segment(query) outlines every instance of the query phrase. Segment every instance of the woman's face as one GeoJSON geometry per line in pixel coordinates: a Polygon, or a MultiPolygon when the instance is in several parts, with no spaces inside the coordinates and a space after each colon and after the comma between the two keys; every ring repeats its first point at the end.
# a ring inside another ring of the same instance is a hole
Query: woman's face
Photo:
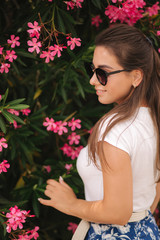
{"type": "MultiPolygon", "coordinates": [[[[100,84],[96,76],[96,74],[93,74],[92,78],[90,80],[90,84],[94,86],[98,97],[99,102],[103,104],[108,104],[113,103],[115,102],[119,104],[120,103],[130,94],[133,89],[133,76],[132,72],[124,72],[126,71],[118,73],[111,75],[109,75],[107,79],[107,84],[104,86],[100,84]]],[[[114,71],[121,70],[123,69],[121,65],[120,66],[117,60],[117,59],[114,55],[111,50],[106,48],[102,46],[97,46],[95,49],[93,59],[93,63],[94,69],[99,68],[100,68],[109,73],[114,71]]]]}

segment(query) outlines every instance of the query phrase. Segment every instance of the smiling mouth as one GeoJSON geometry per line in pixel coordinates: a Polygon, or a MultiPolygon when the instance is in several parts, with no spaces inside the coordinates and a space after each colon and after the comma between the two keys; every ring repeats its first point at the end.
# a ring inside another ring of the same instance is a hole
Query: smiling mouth
{"type": "Polygon", "coordinates": [[[108,91],[106,90],[96,90],[96,94],[99,95],[104,93],[108,91]]]}

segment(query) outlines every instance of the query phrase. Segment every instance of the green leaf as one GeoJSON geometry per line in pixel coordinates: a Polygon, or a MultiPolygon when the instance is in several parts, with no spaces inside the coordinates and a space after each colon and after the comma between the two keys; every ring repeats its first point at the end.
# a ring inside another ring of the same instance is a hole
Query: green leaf
{"type": "Polygon", "coordinates": [[[57,84],[54,90],[53,95],[51,101],[53,102],[56,96],[57,91],[58,87],[58,86],[57,84]]]}
{"type": "Polygon", "coordinates": [[[11,201],[13,202],[9,201],[3,203],[3,207],[4,209],[7,208],[13,207],[15,205],[19,206],[18,207],[22,206],[28,202],[28,200],[25,200],[21,201],[11,201]]]}
{"type": "Polygon", "coordinates": [[[24,109],[29,108],[29,105],[23,104],[19,104],[15,105],[10,105],[12,106],[9,105],[8,107],[8,104],[6,108],[9,109],[20,110],[24,109]]]}
{"type": "Polygon", "coordinates": [[[0,222],[3,227],[3,231],[4,237],[6,234],[6,225],[4,224],[5,220],[6,219],[3,219],[0,215],[0,222]]]}
{"type": "Polygon", "coordinates": [[[67,102],[67,97],[65,89],[62,87],[61,89],[61,93],[63,98],[66,104],[67,102]]]}
{"type": "Polygon", "coordinates": [[[27,65],[19,58],[17,58],[16,61],[20,63],[22,66],[27,67],[27,65]]]}
{"type": "Polygon", "coordinates": [[[59,8],[59,12],[61,13],[61,17],[62,15],[64,20],[65,18],[65,25],[68,30],[68,31],[72,33],[72,35],[76,37],[77,35],[76,31],[74,27],[76,23],[72,16],[62,9],[59,8]]]}
{"type": "Polygon", "coordinates": [[[18,99],[8,102],[7,105],[11,105],[9,106],[14,105],[15,105],[20,103],[24,101],[26,99],[24,98],[20,98],[22,99],[18,99]]]}
{"type": "Polygon", "coordinates": [[[3,109],[2,114],[10,124],[10,122],[13,123],[13,121],[12,114],[11,114],[5,110],[4,111],[3,109]]]}
{"type": "Polygon", "coordinates": [[[14,120],[17,122],[22,123],[20,124],[25,124],[25,122],[21,119],[15,115],[10,113],[11,112],[7,112],[5,109],[4,111],[3,109],[2,114],[9,122],[13,123],[13,119],[14,120]]]}
{"type": "Polygon", "coordinates": [[[66,66],[66,68],[63,78],[63,86],[64,86],[68,79],[70,75],[70,73],[72,70],[71,69],[71,65],[70,64],[66,66]]]}
{"type": "MultiPolygon", "coordinates": [[[[28,142],[28,145],[24,143],[21,141],[18,142],[25,155],[26,159],[27,158],[30,164],[33,164],[32,160],[33,162],[33,157],[32,157],[30,149],[28,148],[29,144],[28,142]]],[[[22,155],[23,156],[24,158],[24,155],[22,155]]],[[[25,163],[26,165],[26,160],[25,163]]]]}
{"type": "Polygon", "coordinates": [[[94,5],[96,7],[100,9],[101,9],[101,1],[99,0],[92,0],[92,2],[94,5]]]}
{"type": "Polygon", "coordinates": [[[21,50],[16,50],[16,53],[21,56],[29,58],[38,60],[38,58],[37,58],[32,54],[28,52],[25,52],[21,50]]]}
{"type": "Polygon", "coordinates": [[[38,132],[45,136],[49,136],[48,132],[41,129],[36,126],[37,125],[30,124],[31,127],[38,132]]]}
{"type": "Polygon", "coordinates": [[[6,132],[6,127],[5,123],[0,115],[0,127],[3,133],[5,134],[6,132]]]}
{"type": "Polygon", "coordinates": [[[25,122],[20,118],[13,114],[11,114],[13,119],[17,122],[23,124],[25,124],[25,122]]]}
{"type": "Polygon", "coordinates": [[[20,74],[19,70],[15,62],[12,62],[12,65],[15,71],[19,76],[20,74]]]}
{"type": "Polygon", "coordinates": [[[58,10],[57,9],[57,14],[58,26],[60,30],[61,31],[65,33],[66,33],[66,30],[65,25],[61,16],[58,10]]]}
{"type": "Polygon", "coordinates": [[[42,117],[42,114],[41,113],[49,107],[47,106],[45,106],[41,108],[37,111],[33,113],[32,112],[32,116],[31,114],[29,118],[31,120],[37,119],[37,117],[40,118],[42,117]]]}
{"type": "Polygon", "coordinates": [[[77,77],[75,77],[74,80],[77,85],[78,89],[80,92],[83,98],[85,98],[85,96],[82,85],[81,86],[79,79],[78,81],[77,77]]]}
{"type": "Polygon", "coordinates": [[[7,89],[3,97],[3,103],[2,101],[3,107],[5,103],[8,95],[9,89],[7,89]]]}
{"type": "Polygon", "coordinates": [[[37,193],[36,192],[35,190],[33,194],[32,204],[34,212],[37,217],[39,217],[39,210],[40,204],[38,200],[38,196],[39,197],[37,193]]]}

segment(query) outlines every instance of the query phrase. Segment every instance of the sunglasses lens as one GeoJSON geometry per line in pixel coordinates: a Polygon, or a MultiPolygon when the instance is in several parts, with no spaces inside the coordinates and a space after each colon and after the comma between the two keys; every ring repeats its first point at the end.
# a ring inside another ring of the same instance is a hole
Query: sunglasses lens
{"type": "Polygon", "coordinates": [[[97,68],[96,71],[96,75],[98,79],[99,82],[104,86],[105,86],[107,82],[107,78],[104,70],[100,69],[101,68],[97,68]]]}

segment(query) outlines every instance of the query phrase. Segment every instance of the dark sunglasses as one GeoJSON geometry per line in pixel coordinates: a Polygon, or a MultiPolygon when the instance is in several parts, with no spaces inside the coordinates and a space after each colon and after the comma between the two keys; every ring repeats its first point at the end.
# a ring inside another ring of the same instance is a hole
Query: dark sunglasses
{"type": "Polygon", "coordinates": [[[92,65],[90,65],[90,70],[86,72],[88,72],[90,76],[90,78],[92,77],[95,72],[96,74],[96,76],[100,84],[104,86],[107,84],[107,77],[110,75],[118,73],[125,71],[129,71],[130,70],[122,69],[124,70],[119,70],[111,72],[109,72],[109,73],[100,68],[94,68],[94,66],[92,65]]]}

